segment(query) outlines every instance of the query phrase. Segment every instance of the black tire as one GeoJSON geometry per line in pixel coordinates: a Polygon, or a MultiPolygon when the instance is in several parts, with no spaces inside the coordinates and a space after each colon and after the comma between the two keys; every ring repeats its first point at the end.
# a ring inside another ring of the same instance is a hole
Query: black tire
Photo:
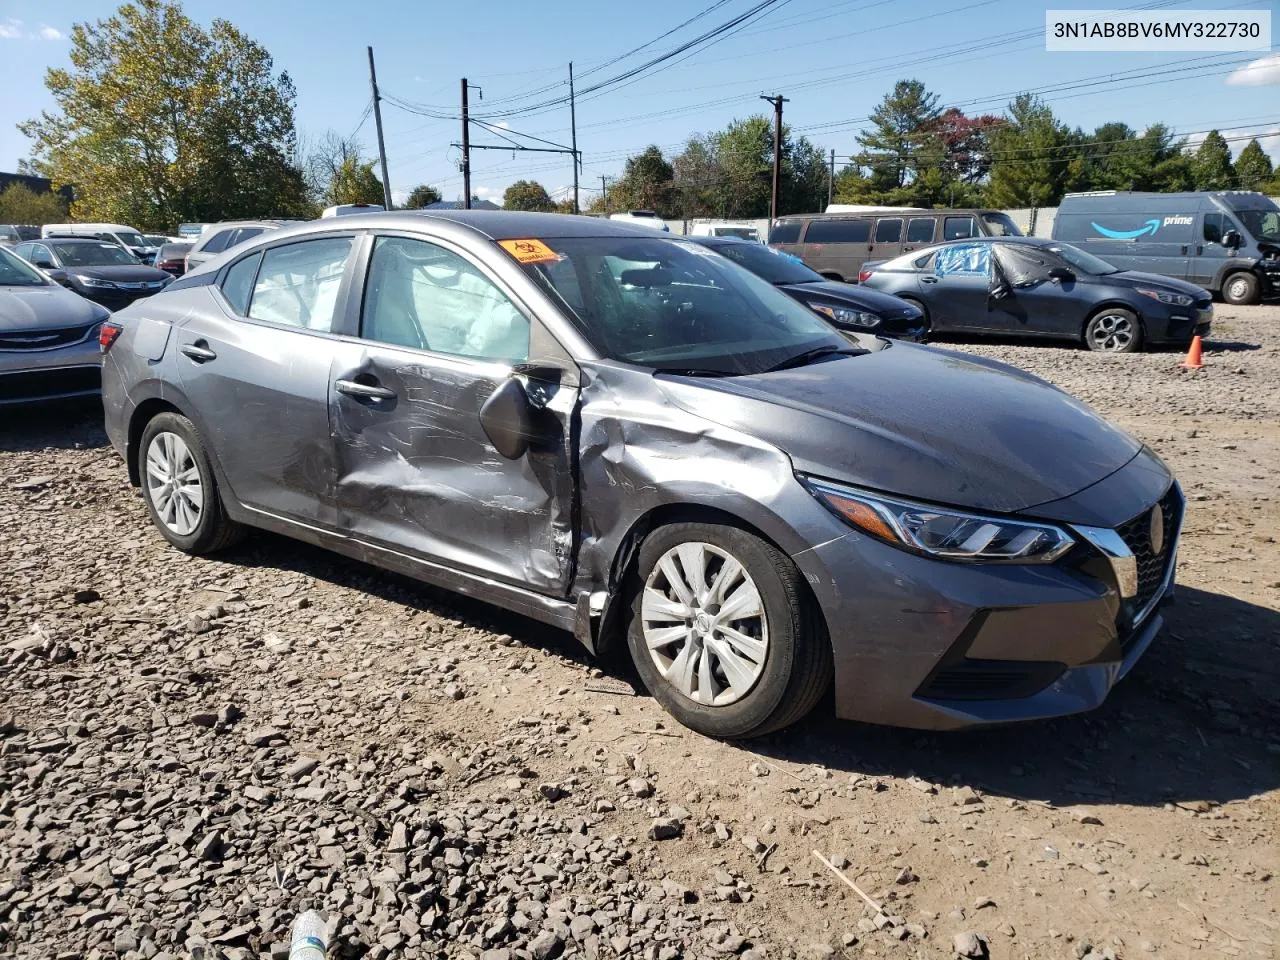
{"type": "Polygon", "coordinates": [[[1258,279],[1254,274],[1242,271],[1228,275],[1223,282],[1221,294],[1224,302],[1235,305],[1252,305],[1260,302],[1260,285],[1258,279]]]}
{"type": "Polygon", "coordinates": [[[143,497],[152,520],[162,536],[184,553],[199,555],[213,553],[232,545],[244,535],[244,527],[227,517],[219,492],[215,475],[199,433],[189,419],[177,413],[163,412],[151,419],[144,428],[137,452],[139,474],[143,497]],[[152,480],[148,472],[148,456],[154,442],[160,434],[175,435],[185,444],[190,460],[198,474],[202,500],[194,527],[188,532],[177,531],[161,515],[157,507],[152,480]]]}
{"type": "Polygon", "coordinates": [[[1141,349],[1143,337],[1141,323],[1136,313],[1128,309],[1116,307],[1104,307],[1092,316],[1086,324],[1084,332],[1084,341],[1089,350],[1097,352],[1132,353],[1141,349]]]}
{"type": "Polygon", "coordinates": [[[924,322],[924,336],[926,337],[933,332],[930,316],[927,308],[923,302],[912,297],[905,296],[899,298],[920,310],[922,314],[924,322]]]}
{"type": "Polygon", "coordinates": [[[837,282],[846,282],[843,276],[837,273],[831,272],[825,272],[821,274],[826,280],[837,282]]]}
{"type": "Polygon", "coordinates": [[[637,672],[650,693],[677,721],[699,733],[716,738],[743,739],[764,735],[795,723],[810,712],[832,683],[831,650],[825,623],[805,587],[801,575],[790,558],[765,541],[741,529],[719,524],[680,522],[657,528],[647,536],[639,551],[637,568],[631,579],[627,640],[637,672]],[[660,560],[670,550],[682,543],[705,543],[726,553],[739,563],[754,582],[760,598],[769,637],[761,673],[745,697],[726,705],[700,704],[682,693],[663,675],[645,643],[642,607],[644,587],[660,560]]]}

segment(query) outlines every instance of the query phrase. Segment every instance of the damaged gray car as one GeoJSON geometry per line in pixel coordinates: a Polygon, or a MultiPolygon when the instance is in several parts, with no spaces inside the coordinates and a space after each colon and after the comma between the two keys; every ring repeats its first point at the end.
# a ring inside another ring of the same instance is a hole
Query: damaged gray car
{"type": "Polygon", "coordinates": [[[1055,387],[997,362],[888,340],[839,334],[801,304],[710,250],[653,231],[599,219],[503,212],[374,213],[285,227],[234,250],[114,316],[103,331],[106,428],[161,533],[180,550],[202,554],[230,545],[246,527],[267,528],[569,629],[593,653],[627,649],[651,694],[683,724],[711,736],[741,738],[777,730],[803,717],[831,688],[839,717],[924,728],[951,728],[1062,715],[1096,707],[1151,643],[1172,589],[1184,500],[1170,472],[1152,452],[1055,387]]]}

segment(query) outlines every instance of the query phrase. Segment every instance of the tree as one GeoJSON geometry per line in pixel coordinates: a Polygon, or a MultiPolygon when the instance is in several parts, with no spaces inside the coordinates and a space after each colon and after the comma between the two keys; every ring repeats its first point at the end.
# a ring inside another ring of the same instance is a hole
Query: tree
{"type": "Polygon", "coordinates": [[[358,141],[343,136],[331,129],[319,136],[308,139],[298,147],[300,163],[310,195],[317,205],[326,204],[339,173],[350,160],[359,163],[366,162],[358,141]]]}
{"type": "Polygon", "coordinates": [[[623,176],[610,187],[610,208],[615,211],[630,209],[649,209],[663,216],[675,216],[671,201],[674,196],[674,172],[672,166],[664,157],[659,147],[652,145],[639,154],[628,158],[625,163],[623,176]]]}
{"type": "Polygon", "coordinates": [[[442,196],[439,190],[433,186],[423,184],[414,188],[407,197],[403,208],[413,210],[422,209],[431,204],[442,201],[442,196]]]}
{"type": "Polygon", "coordinates": [[[286,73],[275,74],[269,53],[226,20],[215,19],[207,30],[190,20],[174,0],[134,0],[103,21],[75,24],[71,31],[70,69],[49,69],[45,81],[57,107],[18,126],[34,142],[33,165],[58,185],[75,184],[77,194],[70,213],[79,219],[125,222],[143,228],[173,228],[178,222],[300,214],[306,202],[302,173],[294,164],[294,86],[286,73]]]}
{"type": "Polygon", "coordinates": [[[675,193],[674,204],[676,214],[685,219],[716,217],[724,215],[720,205],[721,196],[718,190],[724,175],[720,166],[716,143],[713,137],[694,135],[688,139],[682,152],[671,161],[675,193]]]}
{"type": "Polygon", "coordinates": [[[1261,146],[1256,138],[1249,141],[1241,152],[1234,165],[1239,188],[1245,190],[1261,190],[1271,179],[1274,173],[1272,162],[1261,146]]]}
{"type": "Polygon", "coordinates": [[[504,209],[524,211],[551,212],[556,208],[544,186],[534,181],[526,180],[518,180],[510,185],[504,193],[503,202],[504,209]]]}
{"type": "Polygon", "coordinates": [[[871,116],[871,129],[858,135],[857,140],[863,149],[854,159],[861,167],[869,169],[872,182],[882,190],[901,188],[912,180],[929,159],[941,160],[935,129],[941,116],[937,106],[938,96],[927,91],[923,83],[916,80],[897,81],[892,92],[886,94],[871,116]]]}
{"type": "Polygon", "coordinates": [[[21,183],[15,183],[0,193],[0,222],[9,224],[40,225],[62,221],[66,216],[66,210],[60,197],[52,192],[35,193],[21,183]]]}
{"type": "Polygon", "coordinates": [[[1006,122],[991,131],[992,166],[988,190],[988,201],[991,205],[1004,208],[1055,206],[1065,191],[1073,143],[1072,132],[1055,118],[1051,109],[1033,94],[1020,94],[1008,105],[1006,122]]]}
{"type": "Polygon", "coordinates": [[[326,205],[361,204],[382,204],[385,199],[382,186],[374,172],[374,163],[361,161],[358,157],[350,157],[342,162],[335,175],[324,198],[326,205]]]}
{"type": "Polygon", "coordinates": [[[1231,161],[1230,149],[1225,139],[1217,130],[1211,130],[1195,152],[1192,162],[1192,172],[1195,190],[1220,190],[1234,188],[1236,181],[1236,174],[1231,161]]]}

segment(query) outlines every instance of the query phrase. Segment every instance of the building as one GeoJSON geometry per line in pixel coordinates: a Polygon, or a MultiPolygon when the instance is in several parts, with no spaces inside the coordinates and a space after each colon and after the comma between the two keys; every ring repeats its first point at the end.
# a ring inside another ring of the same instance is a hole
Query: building
{"type": "MultiPolygon", "coordinates": [[[[22,174],[0,172],[0,193],[14,184],[22,185],[37,194],[52,192],[52,182],[46,178],[22,174]]],[[[57,192],[68,203],[74,200],[74,189],[70,186],[64,186],[57,192]]]]}

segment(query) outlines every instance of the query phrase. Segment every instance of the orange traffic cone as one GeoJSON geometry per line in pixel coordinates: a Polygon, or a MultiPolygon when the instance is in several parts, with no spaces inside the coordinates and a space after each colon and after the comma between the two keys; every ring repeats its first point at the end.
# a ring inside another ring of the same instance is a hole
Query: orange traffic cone
{"type": "Polygon", "coordinates": [[[1202,356],[1202,339],[1200,335],[1194,336],[1187,355],[1181,365],[1183,368],[1192,369],[1198,369],[1203,367],[1202,356]]]}

